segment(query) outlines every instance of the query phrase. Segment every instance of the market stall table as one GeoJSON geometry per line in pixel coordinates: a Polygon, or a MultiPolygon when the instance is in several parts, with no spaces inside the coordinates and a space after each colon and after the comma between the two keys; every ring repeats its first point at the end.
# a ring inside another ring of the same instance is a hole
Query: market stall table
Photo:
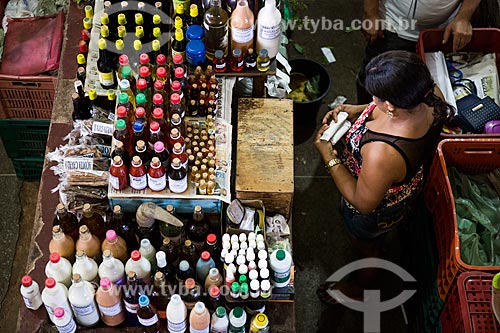
{"type": "MultiPolygon", "coordinates": [[[[75,3],[71,2],[70,9],[67,16],[61,65],[59,71],[59,76],[53,110],[49,135],[47,145],[47,152],[52,151],[58,146],[63,144],[63,138],[72,128],[71,112],[72,108],[70,92],[74,90],[73,85],[76,68],[75,59],[78,51],[77,42],[83,14],[83,10],[76,7],[75,3]]],[[[30,249],[25,273],[31,275],[33,279],[37,281],[42,289],[45,278],[44,268],[48,260],[48,245],[52,235],[52,223],[54,216],[54,211],[59,199],[58,193],[51,192],[59,183],[58,179],[50,168],[51,164],[45,162],[41,180],[30,249]]],[[[295,307],[293,302],[269,302],[266,308],[266,312],[270,318],[272,332],[282,333],[295,332],[295,307]]],[[[55,326],[49,322],[47,312],[43,306],[36,311],[28,310],[19,298],[19,314],[17,326],[17,331],[24,332],[56,332],[55,326]]],[[[140,327],[126,327],[114,328],[101,326],[93,328],[79,328],[79,332],[141,332],[140,327]]]]}

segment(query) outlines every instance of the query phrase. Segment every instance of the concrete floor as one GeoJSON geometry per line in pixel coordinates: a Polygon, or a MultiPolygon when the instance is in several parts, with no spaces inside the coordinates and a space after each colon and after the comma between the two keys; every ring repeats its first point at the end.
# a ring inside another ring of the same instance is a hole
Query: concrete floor
{"type": "MultiPolygon", "coordinates": [[[[363,314],[338,306],[331,309],[320,303],[315,292],[317,286],[338,269],[354,259],[339,211],[339,194],[333,182],[325,171],[319,156],[312,146],[312,136],[306,141],[295,146],[295,191],[293,220],[294,242],[294,260],[297,268],[296,281],[296,317],[297,333],[318,332],[363,332],[363,314]]],[[[17,307],[19,303],[18,285],[25,265],[39,183],[35,182],[20,182],[13,174],[12,168],[2,149],[0,153],[0,188],[5,189],[0,194],[3,209],[0,210],[0,227],[3,232],[0,244],[0,255],[7,259],[0,264],[0,279],[11,283],[0,285],[0,299],[3,299],[0,315],[0,332],[14,332],[12,324],[17,320],[17,307]]],[[[355,103],[355,78],[362,58],[364,43],[363,37],[359,31],[352,32],[320,30],[314,34],[304,30],[291,32],[292,43],[296,42],[304,46],[305,51],[303,55],[298,54],[293,47],[289,47],[289,57],[304,57],[322,62],[323,56],[319,47],[331,46],[337,61],[326,66],[332,81],[332,86],[319,111],[315,114],[311,111],[311,117],[316,117],[317,125],[328,110],[326,105],[339,95],[347,96],[347,103],[355,103]]],[[[328,19],[342,19],[347,22],[362,16],[362,0],[340,1],[319,0],[307,1],[309,8],[303,13],[310,18],[320,18],[326,13],[328,19]]],[[[405,324],[401,308],[382,313],[382,332],[410,332],[409,327],[405,324]]],[[[389,295],[401,292],[400,284],[388,275],[382,294],[386,300],[389,295]]],[[[387,245],[390,259],[398,263],[400,251],[398,239],[394,237],[387,245]]],[[[414,314],[408,313],[409,318],[414,314]]]]}

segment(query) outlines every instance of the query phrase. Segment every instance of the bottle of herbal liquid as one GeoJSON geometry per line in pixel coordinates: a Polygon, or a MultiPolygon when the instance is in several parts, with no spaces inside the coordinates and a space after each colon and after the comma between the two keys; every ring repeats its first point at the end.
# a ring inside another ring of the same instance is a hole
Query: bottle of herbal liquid
{"type": "Polygon", "coordinates": [[[52,238],[49,244],[49,252],[52,253],[56,252],[62,257],[74,262],[75,244],[74,240],[63,232],[61,226],[57,225],[52,228],[52,238]]]}
{"type": "Polygon", "coordinates": [[[126,312],[122,303],[121,293],[111,281],[106,277],[100,279],[100,286],[97,291],[95,297],[103,323],[108,326],[115,326],[119,325],[125,321],[126,317],[126,312]]]}
{"type": "Polygon", "coordinates": [[[231,50],[238,48],[244,56],[249,48],[253,47],[254,39],[254,17],[253,13],[249,8],[247,0],[239,0],[235,9],[231,14],[230,26],[231,30],[231,50]]]}
{"type": "Polygon", "coordinates": [[[53,223],[54,226],[59,225],[64,233],[72,238],[76,242],[77,238],[78,240],[79,233],[78,229],[79,225],[77,217],[72,213],[67,210],[63,203],[59,203],[56,208],[56,214],[53,223]]]}

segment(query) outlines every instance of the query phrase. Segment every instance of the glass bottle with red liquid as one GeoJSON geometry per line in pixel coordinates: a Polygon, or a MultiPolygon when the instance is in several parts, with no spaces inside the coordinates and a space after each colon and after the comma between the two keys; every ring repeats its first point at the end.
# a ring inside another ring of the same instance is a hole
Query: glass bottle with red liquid
{"type": "Polygon", "coordinates": [[[181,145],[182,144],[178,142],[174,144],[174,145],[171,152],[170,159],[171,160],[173,161],[176,157],[177,158],[181,161],[182,166],[187,169],[188,157],[187,153],[184,150],[181,145]]]}
{"type": "Polygon", "coordinates": [[[138,78],[136,86],[137,86],[136,93],[137,94],[141,93],[145,95],[146,96],[146,100],[148,104],[148,107],[151,108],[151,98],[152,96],[151,91],[152,90],[148,89],[147,82],[145,79],[141,78],[138,78]]]}
{"type": "Polygon", "coordinates": [[[77,217],[73,213],[69,212],[63,204],[59,203],[56,207],[56,212],[55,217],[53,221],[53,226],[59,225],[62,229],[65,234],[72,237],[74,241],[78,240],[79,236],[79,223],[77,217]]]}
{"type": "Polygon", "coordinates": [[[181,193],[186,191],[188,186],[187,181],[187,170],[182,166],[181,162],[177,157],[171,162],[171,167],[168,174],[168,182],[169,190],[174,193],[181,193]]]}
{"type": "Polygon", "coordinates": [[[146,96],[142,93],[138,93],[136,96],[136,108],[140,108],[139,107],[144,109],[147,116],[149,116],[151,112],[151,108],[150,110],[151,105],[147,103],[146,96]]]}
{"type": "Polygon", "coordinates": [[[153,78],[152,80],[150,69],[146,66],[141,66],[139,69],[139,79],[144,79],[146,82],[148,88],[151,92],[153,89],[153,78]]]}
{"type": "Polygon", "coordinates": [[[137,190],[144,190],[147,186],[147,174],[146,169],[142,162],[141,158],[138,156],[134,156],[132,159],[131,165],[129,169],[129,184],[132,189],[137,190]]]}
{"type": "Polygon", "coordinates": [[[166,135],[170,132],[169,130],[169,126],[164,116],[164,111],[160,108],[156,108],[153,110],[152,117],[152,121],[153,121],[157,122],[160,126],[160,131],[164,134],[165,138],[164,141],[165,143],[166,135]]]}
{"type": "Polygon", "coordinates": [[[168,73],[166,68],[164,67],[157,67],[156,72],[156,80],[158,80],[164,83],[169,81],[170,79],[167,73],[168,73]]]}
{"type": "Polygon", "coordinates": [[[111,153],[111,159],[115,158],[115,156],[119,156],[123,162],[123,164],[127,167],[127,169],[130,164],[130,156],[123,145],[123,142],[119,141],[115,141],[115,148],[111,153]]]}
{"type": "Polygon", "coordinates": [[[139,140],[136,145],[135,148],[135,156],[139,156],[144,165],[145,166],[149,165],[149,163],[151,159],[151,155],[148,150],[147,147],[146,142],[142,140],[139,140]]]}
{"type": "Polygon", "coordinates": [[[168,146],[171,151],[175,143],[180,143],[184,150],[185,148],[185,141],[178,129],[174,128],[173,127],[170,131],[170,133],[168,141],[168,146]]]}
{"type": "Polygon", "coordinates": [[[150,126],[150,130],[148,142],[148,148],[151,153],[155,152],[154,151],[154,144],[159,141],[164,143],[165,138],[165,134],[161,131],[159,123],[155,121],[153,121],[150,126]]]}
{"type": "Polygon", "coordinates": [[[154,153],[153,155],[158,158],[164,167],[166,171],[168,171],[170,166],[170,162],[169,155],[168,151],[166,150],[163,142],[159,141],[154,144],[154,153]]]}
{"type": "Polygon", "coordinates": [[[119,119],[116,123],[115,126],[115,130],[113,134],[114,139],[122,142],[125,150],[131,155],[133,153],[133,149],[132,147],[130,134],[128,130],[125,122],[123,119],[119,119]]]}
{"type": "Polygon", "coordinates": [[[117,107],[124,106],[127,112],[128,117],[131,122],[133,121],[134,113],[135,109],[133,105],[130,101],[129,96],[127,93],[121,92],[118,96],[118,103],[117,107]]]}
{"type": "Polygon", "coordinates": [[[173,55],[173,64],[171,70],[171,77],[175,77],[175,70],[178,68],[182,68],[184,72],[183,71],[184,74],[183,75],[187,76],[187,72],[185,64],[184,64],[182,55],[178,53],[177,53],[173,55]]]}
{"type": "Polygon", "coordinates": [[[183,68],[179,67],[175,69],[174,73],[174,77],[172,78],[171,79],[172,82],[176,80],[178,80],[181,84],[181,89],[186,95],[188,91],[188,82],[185,76],[185,71],[183,68]]]}
{"type": "Polygon", "coordinates": [[[148,184],[149,188],[153,191],[163,191],[166,187],[167,183],[166,182],[166,172],[164,167],[158,157],[153,157],[151,161],[150,166],[148,170],[148,184]]]}
{"type": "Polygon", "coordinates": [[[183,108],[181,101],[180,95],[176,93],[174,93],[170,96],[169,113],[170,118],[171,118],[173,114],[177,113],[182,118],[180,119],[184,118],[185,114],[185,108],[183,108]]]}
{"type": "Polygon", "coordinates": [[[109,171],[109,181],[112,187],[116,190],[122,190],[128,187],[128,170],[120,156],[115,156],[112,161],[109,171]]]}
{"type": "Polygon", "coordinates": [[[158,93],[157,93],[153,95],[153,104],[152,106],[153,110],[157,108],[160,108],[163,112],[165,115],[165,109],[164,100],[162,95],[158,93]]]}
{"type": "Polygon", "coordinates": [[[126,107],[122,105],[123,106],[118,106],[116,110],[117,121],[121,119],[125,121],[126,125],[127,128],[130,134],[132,134],[132,128],[131,124],[127,111],[126,107]]]}
{"type": "Polygon", "coordinates": [[[140,66],[146,66],[149,70],[150,73],[153,73],[153,67],[150,62],[150,58],[148,54],[147,53],[143,53],[139,55],[139,60],[140,66]]]}
{"type": "Polygon", "coordinates": [[[226,71],[227,69],[226,58],[225,60],[224,54],[222,50],[217,50],[216,52],[215,50],[215,55],[213,59],[214,71],[218,73],[221,73],[226,71]]]}
{"type": "Polygon", "coordinates": [[[142,107],[137,107],[135,113],[135,120],[136,122],[139,121],[143,124],[143,130],[146,134],[149,128],[148,120],[146,110],[142,107]]]}
{"type": "Polygon", "coordinates": [[[132,146],[135,147],[135,146],[139,140],[144,140],[142,141],[147,142],[147,132],[144,131],[144,125],[140,120],[136,120],[132,126],[133,132],[132,136],[131,141],[132,146]]]}
{"type": "Polygon", "coordinates": [[[190,88],[189,93],[189,98],[196,101],[198,100],[200,95],[200,91],[199,87],[197,83],[193,83],[190,88]]]}
{"type": "Polygon", "coordinates": [[[122,72],[124,67],[129,67],[130,69],[129,59],[127,55],[123,54],[121,54],[118,58],[118,65],[117,74],[120,80],[123,79],[122,72]]]}
{"type": "Polygon", "coordinates": [[[185,137],[185,133],[183,121],[183,117],[182,119],[179,114],[175,113],[174,113],[171,118],[170,121],[170,129],[175,128],[177,128],[181,134],[181,136],[185,137]]]}

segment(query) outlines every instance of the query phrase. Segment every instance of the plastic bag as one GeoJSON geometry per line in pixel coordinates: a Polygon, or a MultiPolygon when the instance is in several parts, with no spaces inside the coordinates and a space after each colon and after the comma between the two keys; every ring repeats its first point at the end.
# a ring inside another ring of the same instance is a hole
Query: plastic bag
{"type": "Polygon", "coordinates": [[[498,170],[488,174],[474,175],[467,175],[459,173],[455,168],[449,168],[448,171],[450,182],[454,196],[457,218],[457,225],[459,234],[461,258],[465,263],[478,266],[496,266],[500,265],[500,239],[498,239],[498,232],[500,228],[500,199],[494,185],[495,181],[498,182],[498,170]]]}

